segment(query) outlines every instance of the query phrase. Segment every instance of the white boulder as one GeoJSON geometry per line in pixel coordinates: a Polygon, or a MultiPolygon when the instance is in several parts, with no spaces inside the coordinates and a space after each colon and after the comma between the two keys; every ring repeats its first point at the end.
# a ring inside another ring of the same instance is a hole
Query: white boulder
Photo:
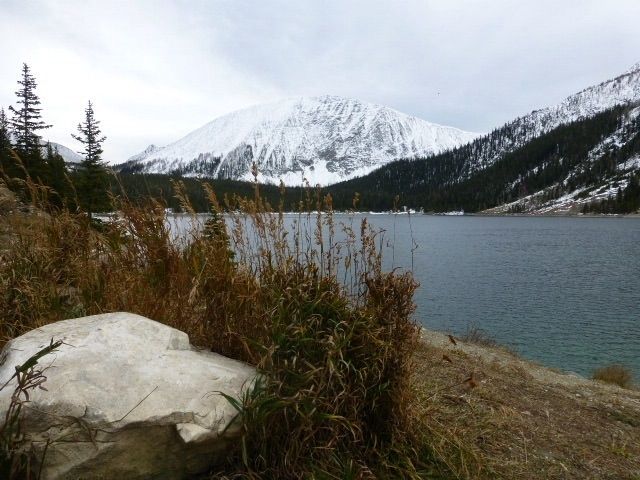
{"type": "MultiPolygon", "coordinates": [[[[57,351],[41,358],[38,365],[50,367],[45,371],[47,391],[34,389],[24,409],[24,433],[40,455],[48,441],[42,472],[42,479],[105,478],[135,479],[139,478],[178,479],[204,471],[222,460],[229,445],[239,433],[236,423],[231,422],[238,413],[219,392],[235,397],[251,386],[256,373],[252,367],[211,352],[195,350],[185,333],[146,318],[128,313],[113,313],[61,321],[33,330],[9,342],[0,357],[7,356],[0,368],[0,386],[15,373],[15,367],[51,343],[51,339],[64,341],[57,351]]],[[[0,422],[4,419],[15,385],[15,379],[0,392],[0,422]]]]}

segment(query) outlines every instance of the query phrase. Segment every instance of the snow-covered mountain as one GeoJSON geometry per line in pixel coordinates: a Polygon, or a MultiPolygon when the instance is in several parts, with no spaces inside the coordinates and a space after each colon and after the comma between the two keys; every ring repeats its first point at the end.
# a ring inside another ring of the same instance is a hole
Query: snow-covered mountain
{"type": "Polygon", "coordinates": [[[640,63],[637,63],[624,73],[612,79],[590,87],[568,97],[559,104],[531,112],[508,123],[484,137],[476,139],[478,146],[476,155],[470,160],[468,174],[491,165],[505,154],[518,148],[535,138],[554,129],[560,125],[592,117],[597,114],[618,105],[632,104],[640,101],[640,63]]]}
{"type": "MultiPolygon", "coordinates": [[[[58,153],[67,163],[73,164],[77,164],[83,161],[83,157],[79,154],[67,147],[61,144],[54,142],[46,142],[51,145],[52,149],[58,153]]],[[[47,143],[44,143],[41,148],[44,154],[46,154],[47,143]]]]}
{"type": "Polygon", "coordinates": [[[640,64],[636,64],[623,74],[569,96],[559,104],[529,113],[510,122],[456,149],[431,157],[410,162],[394,162],[362,178],[354,179],[339,186],[346,191],[382,192],[375,201],[382,205],[397,194],[412,207],[436,211],[459,210],[477,211],[538,213],[588,211],[607,211],[614,204],[598,205],[613,195],[619,206],[626,202],[625,195],[635,195],[636,178],[640,178],[640,64]]]}
{"type": "Polygon", "coordinates": [[[152,145],[143,152],[130,158],[122,168],[130,171],[160,173],[179,172],[184,174],[248,180],[252,179],[251,166],[255,161],[261,182],[278,183],[281,178],[286,185],[301,185],[303,177],[313,184],[325,185],[362,175],[396,159],[426,156],[448,150],[471,141],[477,134],[435,124],[402,113],[387,107],[334,96],[290,98],[274,103],[247,108],[220,117],[166,147],[160,148],[152,145]]]}
{"type": "MultiPolygon", "coordinates": [[[[634,176],[640,177],[640,106],[634,101],[618,118],[617,127],[609,132],[600,131],[600,139],[590,149],[581,163],[547,187],[513,201],[488,210],[488,213],[507,213],[511,212],[541,214],[558,214],[575,213],[581,211],[587,206],[616,197],[631,183],[634,176]]],[[[516,181],[524,186],[528,177],[524,176],[516,181]]],[[[544,163],[536,167],[539,172],[546,167],[544,163]]]]}
{"type": "Polygon", "coordinates": [[[141,160],[143,160],[149,157],[156,152],[162,149],[162,147],[159,147],[153,144],[151,144],[142,152],[129,158],[127,162],[135,162],[141,160]]]}

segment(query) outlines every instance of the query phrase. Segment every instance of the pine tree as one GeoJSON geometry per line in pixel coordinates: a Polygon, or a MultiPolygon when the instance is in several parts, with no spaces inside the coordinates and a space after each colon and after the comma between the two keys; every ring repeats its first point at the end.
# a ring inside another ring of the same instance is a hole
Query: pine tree
{"type": "Polygon", "coordinates": [[[6,116],[4,109],[0,107],[0,161],[1,161],[0,165],[6,170],[6,166],[4,162],[5,158],[8,158],[11,147],[11,143],[9,122],[6,116]]]}
{"type": "Polygon", "coordinates": [[[4,108],[0,108],[0,149],[4,150],[5,149],[11,148],[9,124],[4,108]]]}
{"type": "Polygon", "coordinates": [[[43,176],[46,168],[40,149],[40,138],[38,134],[39,130],[50,128],[50,125],[45,124],[41,117],[40,101],[35,91],[37,85],[35,79],[31,74],[28,66],[25,62],[22,69],[22,79],[18,80],[19,88],[15,93],[18,98],[16,107],[10,106],[9,110],[13,114],[10,123],[13,132],[15,150],[21,158],[28,172],[36,178],[43,176]]]}
{"type": "Polygon", "coordinates": [[[108,193],[109,181],[107,169],[102,159],[102,144],[107,138],[101,135],[99,126],[100,122],[95,119],[92,102],[88,101],[88,106],[85,110],[85,118],[83,123],[78,124],[79,135],[72,134],[73,138],[84,145],[84,160],[80,163],[78,192],[81,204],[90,215],[95,212],[106,210],[110,207],[108,193]]]}
{"type": "Polygon", "coordinates": [[[11,179],[19,175],[20,171],[12,152],[11,138],[9,121],[3,108],[0,108],[0,179],[4,178],[7,183],[10,183],[11,179]]]}
{"type": "Polygon", "coordinates": [[[62,156],[52,147],[50,143],[47,143],[45,159],[49,169],[49,185],[54,193],[49,200],[52,205],[58,207],[73,207],[73,192],[65,162],[62,156]]]}

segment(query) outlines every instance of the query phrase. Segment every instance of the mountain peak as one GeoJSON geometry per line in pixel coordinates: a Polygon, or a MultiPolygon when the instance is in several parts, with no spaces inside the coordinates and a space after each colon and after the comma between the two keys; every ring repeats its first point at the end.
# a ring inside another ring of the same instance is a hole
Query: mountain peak
{"type": "Polygon", "coordinates": [[[142,152],[129,158],[128,162],[129,161],[136,161],[141,160],[158,151],[162,149],[162,147],[159,147],[154,144],[151,144],[145,148],[142,152]]]}
{"type": "Polygon", "coordinates": [[[159,172],[177,171],[184,174],[199,175],[223,178],[250,179],[252,162],[257,164],[261,181],[277,183],[281,178],[287,185],[299,185],[304,177],[312,184],[329,184],[365,174],[393,160],[434,154],[466,143],[478,135],[454,128],[434,124],[402,113],[388,107],[332,95],[300,96],[246,108],[219,117],[183,138],[165,147],[142,153],[130,158],[128,164],[136,163],[138,171],[159,172]]]}
{"type": "Polygon", "coordinates": [[[143,152],[144,153],[152,153],[160,149],[162,147],[159,147],[154,144],[150,144],[143,152]]]}

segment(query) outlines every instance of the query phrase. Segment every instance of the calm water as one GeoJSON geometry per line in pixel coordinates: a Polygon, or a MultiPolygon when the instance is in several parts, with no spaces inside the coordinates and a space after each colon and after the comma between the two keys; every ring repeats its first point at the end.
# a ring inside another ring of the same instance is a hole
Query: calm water
{"type": "Polygon", "coordinates": [[[421,285],[416,296],[418,319],[425,327],[461,335],[471,324],[480,327],[499,342],[513,348],[525,357],[555,367],[587,375],[595,368],[613,362],[627,364],[640,378],[640,218],[442,217],[418,215],[368,215],[369,221],[386,232],[386,238],[394,242],[394,249],[385,253],[389,265],[412,268],[412,238],[419,246],[413,253],[413,272],[421,285]]]}
{"type": "MultiPolygon", "coordinates": [[[[611,362],[623,362],[640,375],[640,219],[630,218],[447,217],[416,216],[411,218],[414,236],[420,247],[414,254],[414,273],[422,285],[417,297],[419,319],[425,327],[462,334],[472,323],[483,329],[501,343],[512,347],[526,357],[553,366],[587,375],[595,368],[611,362]]],[[[396,234],[396,259],[410,246],[405,236],[396,234]]],[[[396,219],[396,232],[407,229],[408,218],[396,219]]]]}

